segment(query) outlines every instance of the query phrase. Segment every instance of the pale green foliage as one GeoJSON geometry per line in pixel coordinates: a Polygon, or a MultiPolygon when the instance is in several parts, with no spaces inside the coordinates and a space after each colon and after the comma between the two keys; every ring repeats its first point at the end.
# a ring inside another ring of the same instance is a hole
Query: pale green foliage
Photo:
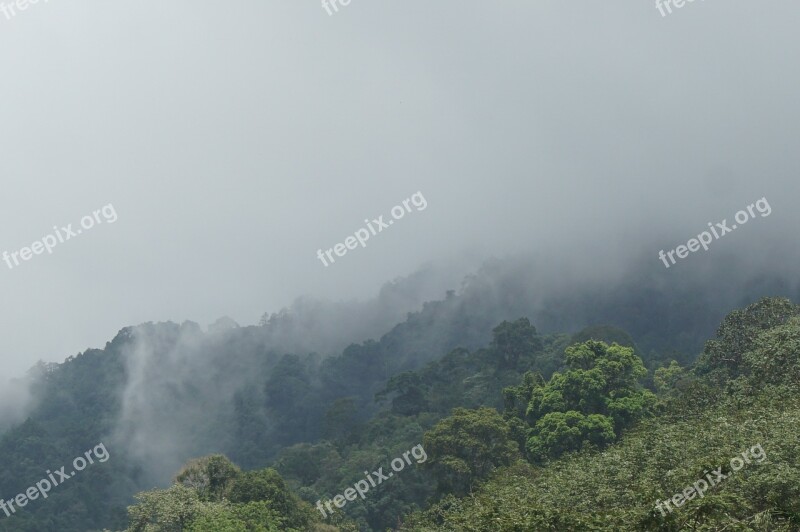
{"type": "Polygon", "coordinates": [[[660,396],[666,396],[674,393],[678,387],[679,382],[686,377],[686,370],[679,365],[677,361],[672,360],[669,366],[659,368],[655,370],[653,381],[656,389],[660,396]]]}
{"type": "Polygon", "coordinates": [[[270,506],[267,502],[252,502],[242,505],[222,505],[216,512],[207,514],[202,516],[192,523],[186,532],[287,532],[291,530],[298,530],[285,527],[283,520],[270,506]]]}
{"type": "Polygon", "coordinates": [[[221,455],[213,455],[189,461],[175,478],[176,483],[196,490],[202,500],[216,500],[224,498],[235,479],[241,474],[241,470],[225,457],[221,455]]]}
{"type": "Polygon", "coordinates": [[[740,408],[736,408],[733,399],[690,419],[681,419],[682,413],[642,421],[619,442],[603,451],[584,451],[566,456],[541,468],[518,463],[497,472],[473,494],[462,499],[448,497],[425,512],[407,517],[402,531],[522,532],[533,531],[574,532],[593,531],[618,532],[654,530],[673,531],[723,531],[794,532],[799,527],[787,519],[800,516],[800,442],[796,430],[800,423],[800,400],[796,392],[784,393],[776,388],[759,396],[740,408]],[[729,464],[730,459],[758,443],[762,444],[767,459],[760,463],[754,461],[706,492],[704,499],[695,498],[664,518],[655,507],[656,501],[670,497],[704,476],[704,471],[729,464]]]}
{"type": "Polygon", "coordinates": [[[138,494],[135,498],[140,502],[128,508],[130,526],[126,532],[300,532],[307,530],[316,516],[308,505],[300,501],[291,493],[278,473],[272,469],[244,472],[222,455],[214,455],[190,461],[176,477],[176,484],[165,490],[158,489],[138,494]]]}
{"type": "Polygon", "coordinates": [[[134,497],[140,502],[128,508],[129,521],[130,525],[127,532],[181,532],[195,519],[199,516],[213,512],[214,504],[202,501],[196,490],[176,484],[167,489],[156,489],[138,494],[134,497]]]}

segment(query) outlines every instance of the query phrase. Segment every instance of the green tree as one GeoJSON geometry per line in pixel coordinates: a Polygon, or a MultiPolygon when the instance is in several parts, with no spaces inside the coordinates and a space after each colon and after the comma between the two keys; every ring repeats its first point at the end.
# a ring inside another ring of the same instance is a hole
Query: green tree
{"type": "Polygon", "coordinates": [[[755,348],[744,354],[742,363],[744,371],[757,387],[766,384],[787,384],[793,386],[800,386],[800,318],[795,317],[788,320],[786,324],[777,326],[760,334],[755,348]]]}
{"type": "Polygon", "coordinates": [[[554,458],[565,452],[580,449],[587,442],[599,447],[603,447],[615,439],[613,423],[610,417],[597,414],[591,414],[587,416],[575,411],[548,413],[535,424],[534,435],[529,438],[526,449],[532,459],[536,461],[542,461],[549,458],[554,458]]]}
{"type": "Polygon", "coordinates": [[[659,396],[666,397],[675,397],[679,395],[682,388],[687,384],[689,379],[688,372],[677,361],[672,360],[668,366],[660,367],[655,370],[653,379],[653,383],[659,396]]]}
{"type": "Polygon", "coordinates": [[[279,474],[273,469],[244,472],[222,455],[213,455],[190,461],[176,477],[176,484],[165,490],[157,489],[137,495],[138,504],[128,508],[130,526],[127,532],[176,532],[191,531],[262,532],[293,531],[300,532],[311,529],[315,516],[308,504],[301,501],[291,492],[279,474]]]}
{"type": "MultiPolygon", "coordinates": [[[[525,447],[529,459],[537,461],[556,457],[564,452],[581,449],[586,442],[601,447],[613,441],[621,430],[632,425],[655,407],[656,397],[641,386],[640,381],[647,373],[641,359],[635,355],[632,348],[613,344],[609,346],[603,342],[590,340],[569,346],[565,351],[567,370],[563,373],[555,373],[548,382],[533,374],[526,374],[521,385],[504,390],[507,417],[516,416],[526,420],[531,428],[525,447]],[[528,404],[523,416],[521,407],[526,399],[528,404]]],[[[514,434],[520,434],[516,428],[514,434]]]]}
{"type": "Polygon", "coordinates": [[[507,418],[510,417],[526,418],[527,412],[534,393],[545,385],[545,381],[541,374],[528,371],[523,375],[522,381],[519,385],[506,387],[503,391],[504,405],[504,411],[507,418]]]}
{"type": "Polygon", "coordinates": [[[392,400],[391,404],[393,413],[400,415],[415,415],[421,412],[426,411],[431,407],[425,397],[422,379],[419,373],[415,372],[405,372],[391,378],[387,384],[386,388],[380,392],[376,394],[375,399],[380,402],[384,401],[389,394],[395,393],[397,394],[392,400]]]}
{"type": "Polygon", "coordinates": [[[424,435],[424,447],[429,457],[425,465],[432,470],[438,482],[440,490],[445,492],[466,493],[475,481],[485,478],[497,467],[508,465],[519,457],[518,445],[512,437],[510,427],[496,410],[486,407],[475,410],[456,408],[450,417],[444,419],[424,435]]]}
{"type": "Polygon", "coordinates": [[[742,356],[753,348],[760,333],[773,327],[785,324],[791,317],[800,316],[800,308],[785,298],[766,297],[743,309],[737,309],[727,315],[718,329],[715,338],[706,342],[705,348],[696,365],[697,371],[700,375],[715,372],[717,379],[733,379],[741,373],[742,356]]]}
{"type": "Polygon", "coordinates": [[[499,369],[517,369],[521,360],[526,359],[532,360],[535,354],[541,351],[543,347],[542,342],[535,328],[527,318],[521,318],[513,322],[504,321],[493,329],[493,339],[489,351],[496,358],[499,369]]]}
{"type": "Polygon", "coordinates": [[[212,511],[200,516],[187,528],[187,532],[286,532],[293,531],[300,532],[305,529],[293,528],[285,524],[285,519],[272,509],[267,502],[250,502],[242,505],[220,505],[212,511]]]}
{"type": "Polygon", "coordinates": [[[198,517],[212,510],[212,504],[202,501],[197,491],[179,484],[176,484],[167,489],[155,489],[138,494],[134,497],[139,503],[128,508],[129,526],[126,532],[182,532],[198,517]]]}
{"type": "Polygon", "coordinates": [[[241,474],[241,470],[223,455],[212,455],[188,462],[177,475],[175,481],[185,487],[194,489],[202,500],[213,501],[219,501],[223,499],[234,482],[241,474]]]}
{"type": "Polygon", "coordinates": [[[622,346],[633,348],[636,353],[637,348],[633,339],[627,332],[617,327],[606,325],[596,325],[587,327],[576,334],[572,337],[572,343],[583,343],[590,340],[595,340],[610,344],[616,343],[622,346]]]}
{"type": "Polygon", "coordinates": [[[359,425],[357,416],[358,412],[357,400],[353,397],[344,397],[335,400],[325,414],[323,434],[325,438],[341,446],[346,444],[359,425]]]}
{"type": "Polygon", "coordinates": [[[308,525],[309,518],[304,505],[289,489],[281,476],[273,469],[269,468],[261,470],[246,472],[239,476],[234,482],[230,490],[229,497],[230,502],[237,504],[257,503],[275,514],[281,517],[282,523],[293,528],[301,528],[308,525]]]}

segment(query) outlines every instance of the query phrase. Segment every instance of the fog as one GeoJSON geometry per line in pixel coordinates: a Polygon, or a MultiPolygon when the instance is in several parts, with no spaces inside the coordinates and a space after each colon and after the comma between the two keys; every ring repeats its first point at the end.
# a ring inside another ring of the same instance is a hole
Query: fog
{"type": "Polygon", "coordinates": [[[300,349],[335,352],[348,343],[379,335],[427,300],[442,297],[489,258],[534,257],[545,282],[570,287],[569,279],[619,281],[635,262],[677,282],[694,271],[719,272],[733,268],[753,277],[795,264],[798,178],[797,33],[799,7],[793,2],[693,2],[663,18],[649,2],[587,3],[509,1],[498,4],[449,1],[385,3],[356,0],[330,17],[317,2],[246,3],[172,2],[103,3],[38,2],[10,19],[0,15],[0,174],[5,185],[0,207],[0,251],[14,252],[111,203],[119,216],[10,269],[1,261],[3,376],[20,377],[39,360],[58,362],[88,347],[101,347],[123,327],[148,322],[193,320],[204,327],[227,315],[244,327],[282,309],[319,306],[346,315],[358,299],[367,309],[391,280],[429,271],[414,293],[397,295],[369,324],[355,310],[342,330],[309,334],[300,349]],[[672,249],[764,197],[773,209],[666,270],[657,252],[672,249]],[[411,213],[326,267],[315,255],[337,244],[419,191],[428,207],[411,213]]]}

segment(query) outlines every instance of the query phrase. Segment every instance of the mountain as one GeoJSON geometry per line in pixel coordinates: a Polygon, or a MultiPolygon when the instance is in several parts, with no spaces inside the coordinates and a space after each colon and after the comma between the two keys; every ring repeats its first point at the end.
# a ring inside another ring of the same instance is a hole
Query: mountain
{"type": "MultiPolygon", "coordinates": [[[[723,318],[736,307],[768,295],[799,297],[796,280],[779,274],[749,277],[733,264],[723,273],[700,269],[679,277],[641,261],[612,276],[592,278],[537,259],[491,260],[457,287],[443,290],[441,299],[426,302],[394,323],[401,311],[442,282],[446,276],[429,270],[386,285],[377,298],[369,302],[327,303],[305,299],[254,326],[241,326],[223,319],[206,332],[196,323],[148,323],[123,329],[102,349],[90,349],[59,364],[40,364],[32,370],[31,400],[23,422],[13,425],[0,439],[5,464],[0,474],[0,495],[20,494],[51,471],[103,443],[111,456],[107,463],[96,463],[70,478],[68,485],[50,492],[47,504],[36,502],[7,518],[0,514],[0,530],[78,530],[125,529],[128,525],[126,510],[136,492],[169,486],[183,466],[193,458],[222,454],[247,472],[273,466],[296,496],[311,503],[356,480],[356,468],[383,463],[417,444],[455,408],[504,410],[503,390],[520,384],[526,371],[534,369],[546,380],[566,367],[565,354],[569,344],[593,338],[629,344],[647,371],[641,382],[655,391],[654,372],[675,360],[689,367],[723,318]],[[503,336],[529,335],[536,348],[521,348],[513,363],[503,352],[503,336]]],[[[444,493],[422,470],[415,469],[396,481],[398,493],[348,509],[347,517],[363,529],[396,525],[403,514],[423,508],[444,493]]],[[[512,474],[532,474],[521,468],[512,474]]]]}

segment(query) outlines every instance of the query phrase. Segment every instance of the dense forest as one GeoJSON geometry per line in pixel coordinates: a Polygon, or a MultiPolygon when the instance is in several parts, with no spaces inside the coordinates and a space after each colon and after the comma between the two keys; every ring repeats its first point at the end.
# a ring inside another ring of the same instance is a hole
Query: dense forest
{"type": "MultiPolygon", "coordinates": [[[[517,289],[525,275],[506,264],[490,263],[463,287],[425,305],[378,339],[352,343],[336,354],[289,350],[286,343],[309,315],[290,309],[247,328],[223,319],[206,333],[196,324],[152,323],[124,329],[102,349],[90,349],[59,364],[40,364],[31,371],[33,398],[25,419],[2,434],[0,493],[7,500],[102,442],[109,460],[92,464],[49,492],[47,504],[35,500],[0,519],[0,531],[262,531],[477,530],[800,530],[800,487],[798,421],[800,414],[800,308],[784,297],[760,297],[767,286],[797,298],[780,279],[751,282],[745,306],[724,310],[731,300],[698,281],[656,292],[651,279],[629,280],[627,290],[589,290],[535,298],[517,289]],[[664,505],[717,469],[726,479],[664,505]],[[739,472],[729,464],[744,452],[748,462],[739,472]],[[396,472],[375,483],[377,471],[396,472]]],[[[403,290],[403,280],[388,285],[387,291],[403,290]]]]}

